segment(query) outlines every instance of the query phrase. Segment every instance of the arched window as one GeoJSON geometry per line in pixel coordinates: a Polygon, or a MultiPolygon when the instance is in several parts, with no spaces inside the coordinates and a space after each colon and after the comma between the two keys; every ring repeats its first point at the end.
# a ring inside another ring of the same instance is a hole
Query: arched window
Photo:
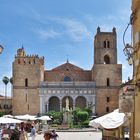
{"type": "Polygon", "coordinates": [[[104,41],[103,42],[103,47],[106,48],[110,48],[110,41],[106,40],[104,41]]]}
{"type": "Polygon", "coordinates": [[[110,64],[110,57],[107,55],[105,55],[104,58],[104,64],[110,64]]]}
{"type": "Polygon", "coordinates": [[[103,46],[104,44],[104,48],[106,48],[106,41],[104,41],[103,46]]]}
{"type": "Polygon", "coordinates": [[[65,78],[64,76],[64,81],[67,81],[65,82],[70,81],[71,81],[71,78],[67,76],[65,78]]]}
{"type": "Polygon", "coordinates": [[[111,42],[107,41],[107,47],[110,48],[110,43],[111,42]]]}

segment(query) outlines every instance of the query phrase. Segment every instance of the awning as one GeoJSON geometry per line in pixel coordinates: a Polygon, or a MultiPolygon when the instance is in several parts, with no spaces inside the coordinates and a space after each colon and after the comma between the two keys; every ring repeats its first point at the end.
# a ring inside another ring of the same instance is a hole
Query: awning
{"type": "Polygon", "coordinates": [[[113,129],[118,127],[122,125],[127,119],[128,118],[126,118],[124,113],[119,113],[119,110],[117,109],[112,112],[98,118],[90,121],[89,123],[89,127],[90,126],[97,128],[98,128],[113,129]]]}

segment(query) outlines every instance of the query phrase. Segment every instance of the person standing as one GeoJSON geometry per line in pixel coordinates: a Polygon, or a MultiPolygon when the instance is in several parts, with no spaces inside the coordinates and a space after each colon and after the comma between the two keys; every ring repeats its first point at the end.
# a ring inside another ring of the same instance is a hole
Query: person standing
{"type": "Polygon", "coordinates": [[[35,140],[35,137],[36,131],[34,127],[35,126],[31,126],[31,134],[32,140],[35,140]]]}
{"type": "Polygon", "coordinates": [[[51,139],[53,140],[57,140],[58,135],[55,130],[52,130],[51,135],[51,139]]]}

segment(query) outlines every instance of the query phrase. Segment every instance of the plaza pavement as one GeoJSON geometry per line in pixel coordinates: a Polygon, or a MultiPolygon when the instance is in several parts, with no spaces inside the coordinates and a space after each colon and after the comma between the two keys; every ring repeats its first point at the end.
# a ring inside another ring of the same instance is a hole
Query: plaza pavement
{"type": "MultiPolygon", "coordinates": [[[[92,131],[75,131],[71,132],[69,131],[66,131],[62,132],[57,132],[58,136],[59,134],[58,140],[102,140],[102,135],[101,131],[96,131],[98,132],[94,131],[96,132],[92,131]]],[[[38,136],[37,134],[35,140],[44,140],[43,135],[44,134],[39,134],[38,136]]],[[[32,140],[32,138],[30,137],[28,137],[28,140],[32,140]]]]}

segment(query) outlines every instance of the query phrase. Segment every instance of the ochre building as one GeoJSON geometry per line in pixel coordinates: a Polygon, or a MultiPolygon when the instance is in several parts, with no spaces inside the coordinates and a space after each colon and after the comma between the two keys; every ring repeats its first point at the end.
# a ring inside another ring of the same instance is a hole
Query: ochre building
{"type": "Polygon", "coordinates": [[[61,65],[56,67],[51,70],[44,69],[44,57],[40,57],[37,55],[26,55],[24,48],[18,49],[13,64],[13,115],[26,114],[39,114],[37,113],[43,114],[51,110],[60,111],[66,106],[66,98],[69,102],[69,108],[73,109],[77,107],[83,108],[87,107],[91,107],[94,115],[100,116],[107,113],[112,111],[118,107],[118,103],[119,87],[122,81],[122,65],[117,63],[117,36],[115,27],[112,30],[112,32],[101,32],[98,26],[97,31],[94,40],[94,63],[93,67],[89,70],[85,70],[79,67],[72,64],[68,61],[61,65]]]}

